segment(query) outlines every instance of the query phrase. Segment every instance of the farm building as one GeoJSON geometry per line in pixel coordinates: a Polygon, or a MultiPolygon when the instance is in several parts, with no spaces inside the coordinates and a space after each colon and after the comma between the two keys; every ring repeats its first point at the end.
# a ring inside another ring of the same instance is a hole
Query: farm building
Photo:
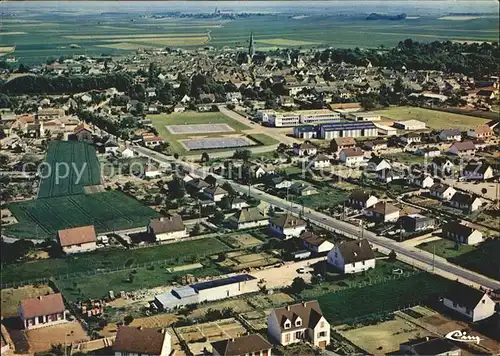
{"type": "Polygon", "coordinates": [[[443,299],[443,305],[463,315],[473,322],[476,322],[487,318],[491,316],[495,313],[495,302],[483,291],[458,283],[456,283],[453,288],[451,288],[443,299]]]}
{"type": "Polygon", "coordinates": [[[273,309],[268,317],[268,327],[267,332],[270,341],[284,346],[305,341],[309,342],[316,347],[325,348],[330,342],[330,325],[324,317],[320,307],[317,301],[309,301],[298,304],[285,306],[285,307],[273,309]]]}
{"type": "Polygon", "coordinates": [[[168,356],[172,352],[171,343],[171,336],[165,329],[136,327],[122,325],[118,328],[115,341],[112,348],[114,352],[115,356],[138,355],[149,355],[168,356]]]}
{"type": "Polygon", "coordinates": [[[224,340],[213,342],[211,343],[212,349],[212,355],[217,356],[250,355],[259,356],[271,356],[272,345],[259,334],[253,334],[231,339],[224,340]]]}
{"type": "Polygon", "coordinates": [[[307,225],[305,221],[301,219],[289,214],[285,214],[277,217],[269,221],[269,229],[272,235],[276,235],[286,240],[293,237],[298,237],[305,230],[307,225]]]}
{"type": "Polygon", "coordinates": [[[393,126],[399,129],[406,130],[422,130],[426,129],[426,124],[423,122],[416,120],[407,120],[405,121],[400,121],[394,122],[393,126]]]}
{"type": "Polygon", "coordinates": [[[240,210],[235,214],[228,219],[229,223],[232,228],[239,229],[254,228],[252,227],[266,226],[268,223],[268,217],[261,212],[258,207],[247,207],[240,210]]]}
{"type": "Polygon", "coordinates": [[[168,310],[192,304],[196,304],[207,301],[213,301],[238,296],[246,293],[250,293],[258,291],[258,280],[253,276],[246,274],[236,275],[230,277],[204,282],[197,283],[186,286],[174,288],[168,293],[161,294],[156,296],[153,302],[155,308],[162,310],[168,310]]]}
{"type": "Polygon", "coordinates": [[[378,130],[376,126],[370,121],[362,122],[358,122],[343,121],[332,123],[319,125],[319,138],[330,140],[339,137],[363,137],[378,136],[378,130]]]}
{"type": "Polygon", "coordinates": [[[182,220],[181,216],[176,214],[168,217],[161,217],[156,219],[152,219],[147,227],[148,233],[154,235],[156,241],[161,241],[177,239],[183,238],[189,236],[186,228],[182,220]]]}
{"type": "Polygon", "coordinates": [[[385,125],[383,125],[379,123],[375,123],[373,124],[377,127],[379,135],[392,136],[397,135],[397,130],[396,128],[385,125]]]}
{"type": "Polygon", "coordinates": [[[356,240],[343,242],[337,245],[328,253],[327,262],[332,266],[346,274],[362,272],[375,267],[375,255],[369,243],[365,238],[361,240],[356,240]]]}
{"type": "Polygon", "coordinates": [[[477,230],[465,225],[461,224],[457,222],[451,222],[443,225],[442,230],[443,237],[462,244],[471,245],[477,244],[483,241],[483,237],[481,231],[477,230]]]}
{"type": "Polygon", "coordinates": [[[85,226],[61,230],[58,231],[58,237],[59,243],[64,253],[69,254],[85,252],[92,251],[97,248],[96,241],[97,241],[96,236],[95,230],[93,225],[88,225],[90,226],[85,226]]]}
{"type": "Polygon", "coordinates": [[[60,293],[55,293],[31,299],[23,300],[20,303],[18,308],[19,316],[25,329],[34,329],[36,328],[50,326],[66,322],[65,308],[62,296],[60,293]]]}

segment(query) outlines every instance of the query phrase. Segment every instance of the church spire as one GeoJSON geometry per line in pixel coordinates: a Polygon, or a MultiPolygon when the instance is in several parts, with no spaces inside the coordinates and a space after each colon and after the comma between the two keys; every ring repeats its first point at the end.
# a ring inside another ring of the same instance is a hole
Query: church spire
{"type": "Polygon", "coordinates": [[[248,54],[252,59],[255,54],[255,47],[253,35],[253,32],[251,32],[250,37],[250,42],[248,52],[248,54]]]}

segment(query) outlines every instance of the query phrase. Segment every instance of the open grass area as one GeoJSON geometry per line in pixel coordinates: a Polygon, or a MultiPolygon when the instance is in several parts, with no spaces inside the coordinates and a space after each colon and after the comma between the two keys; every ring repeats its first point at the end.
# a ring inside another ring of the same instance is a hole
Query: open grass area
{"type": "Polygon", "coordinates": [[[346,289],[338,292],[325,295],[317,298],[326,319],[332,324],[348,323],[353,321],[357,318],[363,318],[368,316],[383,315],[412,305],[419,304],[428,300],[435,300],[447,292],[445,291],[452,286],[453,282],[437,276],[422,272],[411,276],[357,288],[346,289]]]}
{"type": "Polygon", "coordinates": [[[98,233],[115,231],[125,229],[146,226],[150,219],[158,215],[156,211],[143,205],[137,200],[118,191],[109,191],[93,194],[55,197],[8,204],[8,208],[19,222],[4,228],[2,232],[7,235],[22,238],[36,239],[55,238],[58,230],[73,227],[88,225],[94,225],[98,233]]]}
{"type": "Polygon", "coordinates": [[[55,259],[50,259],[4,266],[2,272],[2,283],[9,283],[53,277],[57,278],[62,276],[80,274],[77,278],[93,275],[90,279],[94,279],[102,283],[103,279],[92,274],[101,271],[108,271],[139,266],[149,265],[153,262],[164,262],[168,266],[180,265],[196,261],[204,256],[218,253],[230,249],[226,245],[214,238],[202,239],[128,250],[122,249],[108,249],[55,259]]]}
{"type": "Polygon", "coordinates": [[[41,285],[39,286],[26,286],[18,288],[10,288],[1,290],[1,317],[4,318],[16,316],[18,315],[18,310],[19,302],[26,299],[30,299],[45,295],[53,292],[49,286],[45,285],[41,285]]]}
{"type": "Polygon", "coordinates": [[[430,129],[438,129],[455,128],[463,130],[488,122],[489,120],[481,118],[470,116],[439,111],[422,108],[412,107],[392,107],[388,109],[376,111],[382,116],[394,121],[401,121],[413,119],[425,122],[430,129]]]}
{"type": "Polygon", "coordinates": [[[169,143],[171,152],[176,153],[183,154],[187,152],[184,146],[179,141],[195,137],[220,137],[228,134],[233,135],[240,133],[243,130],[249,129],[249,127],[230,118],[218,112],[203,113],[189,112],[177,113],[153,115],[148,115],[147,118],[151,120],[158,131],[159,135],[169,143]],[[204,132],[184,134],[173,134],[168,130],[167,126],[172,125],[194,125],[197,124],[228,124],[234,131],[211,133],[204,133],[204,132]]]}
{"type": "Polygon", "coordinates": [[[266,146],[271,145],[276,145],[280,143],[279,141],[272,137],[265,134],[255,133],[257,134],[251,134],[247,135],[247,137],[256,142],[266,146]]]}
{"type": "Polygon", "coordinates": [[[471,251],[455,257],[450,257],[449,261],[456,264],[494,279],[500,280],[500,258],[498,257],[500,254],[500,239],[496,238],[485,241],[476,248],[471,251]]]}
{"type": "Polygon", "coordinates": [[[83,187],[90,185],[101,185],[100,167],[94,146],[84,142],[68,141],[50,141],[45,162],[46,164],[42,172],[42,178],[39,189],[38,198],[44,198],[69,195],[83,194],[83,187]]]}
{"type": "Polygon", "coordinates": [[[442,239],[434,241],[428,242],[418,245],[419,248],[433,254],[435,250],[436,255],[440,256],[444,258],[452,258],[457,257],[475,250],[476,248],[475,246],[463,245],[460,244],[456,245],[453,241],[446,239],[442,239]]]}
{"type": "Polygon", "coordinates": [[[323,208],[338,205],[343,203],[348,197],[349,193],[342,190],[331,187],[323,187],[325,188],[318,189],[319,193],[308,196],[294,197],[293,201],[300,204],[313,209],[323,208]]]}
{"type": "Polygon", "coordinates": [[[428,158],[421,156],[416,155],[408,152],[398,152],[400,153],[383,154],[382,157],[393,162],[396,162],[408,165],[421,165],[421,166],[432,161],[432,158],[428,158]]]}

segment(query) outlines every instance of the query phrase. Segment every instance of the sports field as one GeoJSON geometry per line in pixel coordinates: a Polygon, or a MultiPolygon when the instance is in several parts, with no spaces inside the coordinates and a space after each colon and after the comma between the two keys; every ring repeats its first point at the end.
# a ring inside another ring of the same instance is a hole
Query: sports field
{"type": "Polygon", "coordinates": [[[108,191],[87,195],[65,196],[34,200],[8,204],[8,208],[19,222],[16,224],[5,227],[3,233],[9,236],[34,239],[54,238],[58,230],[77,226],[94,225],[98,233],[107,232],[144,226],[149,222],[150,218],[159,214],[150,208],[143,205],[138,201],[118,191],[108,191]]]}
{"type": "Polygon", "coordinates": [[[83,188],[84,186],[101,184],[100,168],[95,149],[92,145],[84,142],[66,141],[57,141],[50,141],[44,165],[41,174],[42,178],[39,189],[38,198],[44,198],[80,194],[84,193],[83,188]]]}
{"type": "Polygon", "coordinates": [[[463,130],[483,124],[484,124],[491,120],[470,116],[439,111],[415,107],[392,107],[388,109],[377,111],[381,116],[394,121],[402,121],[414,119],[425,122],[428,128],[433,129],[438,129],[455,128],[463,130]]]}

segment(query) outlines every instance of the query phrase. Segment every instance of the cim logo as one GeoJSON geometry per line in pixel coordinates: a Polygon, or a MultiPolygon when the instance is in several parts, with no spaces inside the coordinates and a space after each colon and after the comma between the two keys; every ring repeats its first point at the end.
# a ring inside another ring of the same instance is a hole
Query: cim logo
{"type": "Polygon", "coordinates": [[[479,344],[481,340],[480,337],[476,336],[468,335],[465,331],[463,332],[459,330],[455,330],[446,334],[445,338],[454,341],[466,343],[474,343],[479,344]]]}

